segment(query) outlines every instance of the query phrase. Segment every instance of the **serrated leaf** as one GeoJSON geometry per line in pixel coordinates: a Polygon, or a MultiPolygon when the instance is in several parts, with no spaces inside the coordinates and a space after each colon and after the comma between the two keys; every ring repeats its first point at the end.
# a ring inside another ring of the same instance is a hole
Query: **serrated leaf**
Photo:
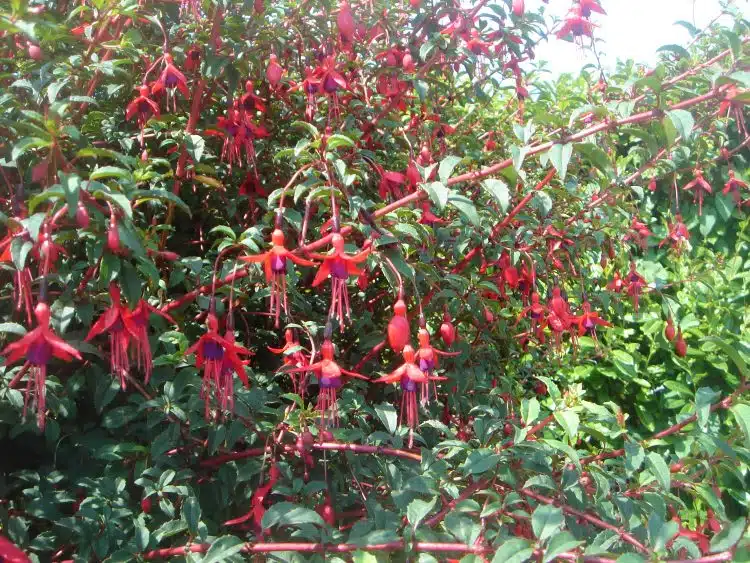
{"type": "Polygon", "coordinates": [[[227,560],[228,558],[242,550],[244,543],[241,539],[234,536],[222,536],[213,542],[207,551],[202,563],[220,563],[227,560]]]}
{"type": "Polygon", "coordinates": [[[531,423],[535,421],[538,416],[540,412],[540,408],[539,401],[534,397],[528,400],[524,399],[521,405],[521,413],[522,419],[527,426],[531,425],[531,423]]]}
{"type": "Polygon", "coordinates": [[[382,403],[374,407],[374,408],[377,415],[388,431],[389,433],[394,434],[398,427],[398,415],[395,408],[390,403],[382,403]]]}
{"type": "Polygon", "coordinates": [[[742,537],[747,524],[746,520],[743,518],[739,518],[730,524],[725,526],[718,534],[713,537],[710,543],[709,550],[710,553],[716,553],[728,550],[734,546],[742,537]]]}
{"type": "Polygon", "coordinates": [[[691,113],[685,110],[678,109],[667,111],[666,113],[673,125],[675,129],[682,138],[686,140],[690,138],[694,124],[694,119],[691,113]]]}
{"type": "Polygon", "coordinates": [[[698,423],[701,428],[705,429],[707,425],[709,417],[711,405],[721,396],[721,393],[706,387],[700,387],[696,393],[696,414],[698,423]]]}
{"type": "Polygon", "coordinates": [[[499,205],[502,212],[505,213],[510,205],[510,193],[507,185],[502,181],[498,179],[487,179],[482,182],[482,186],[486,189],[499,205]]]}
{"type": "Polygon", "coordinates": [[[353,140],[346,136],[341,134],[334,134],[329,136],[326,143],[326,148],[334,150],[340,147],[350,148],[356,146],[353,140]]]}
{"type": "Polygon", "coordinates": [[[18,335],[23,336],[27,333],[27,329],[21,325],[16,323],[10,322],[0,323],[0,333],[9,333],[18,335]]]}
{"type": "Polygon", "coordinates": [[[440,182],[432,182],[421,185],[422,187],[428,194],[430,198],[437,206],[440,212],[442,212],[447,204],[450,192],[449,188],[440,182]]]}
{"type": "Polygon", "coordinates": [[[749,376],[746,362],[738,352],[736,348],[732,346],[724,340],[716,336],[707,336],[704,340],[712,343],[718,346],[734,363],[737,367],[741,377],[746,379],[749,376]]]}
{"type": "Polygon", "coordinates": [[[575,537],[569,532],[563,531],[555,536],[553,536],[544,554],[543,562],[548,563],[554,560],[557,556],[572,550],[584,543],[575,539],[575,537]]]}
{"type": "Polygon", "coordinates": [[[476,207],[472,201],[464,196],[453,193],[448,196],[448,202],[455,207],[475,226],[480,226],[480,221],[476,207]]]}
{"type": "Polygon", "coordinates": [[[293,526],[303,524],[315,524],[324,528],[325,524],[320,515],[315,511],[290,502],[281,502],[272,506],[267,510],[263,516],[261,524],[263,528],[270,528],[276,525],[283,526],[293,526]]]}
{"type": "Polygon", "coordinates": [[[441,160],[439,165],[438,172],[438,176],[441,182],[446,183],[450,177],[456,165],[461,162],[462,159],[459,157],[454,155],[450,155],[441,160]]]}
{"type": "Polygon", "coordinates": [[[425,501],[418,499],[413,500],[407,507],[407,519],[415,531],[422,521],[435,507],[437,503],[438,497],[434,497],[429,501],[425,501]]]}
{"type": "Polygon", "coordinates": [[[745,447],[750,449],[750,406],[746,404],[735,404],[729,409],[745,436],[745,447]]]}
{"type": "Polygon", "coordinates": [[[535,536],[541,541],[543,541],[560,530],[564,523],[564,517],[561,509],[555,506],[547,504],[542,504],[535,509],[532,515],[532,528],[535,536]]]}
{"type": "Polygon", "coordinates": [[[564,180],[567,172],[567,168],[573,151],[573,143],[567,143],[565,144],[556,144],[551,147],[548,152],[549,158],[556,170],[561,180],[564,180]]]}
{"type": "Polygon", "coordinates": [[[624,446],[625,452],[625,466],[628,473],[633,474],[640,469],[645,459],[645,452],[643,448],[638,442],[626,441],[624,446]]]}
{"type": "Polygon", "coordinates": [[[648,468],[660,484],[664,491],[670,491],[671,478],[669,468],[662,456],[653,452],[648,454],[646,459],[648,468]]]}
{"type": "Polygon", "coordinates": [[[503,543],[496,551],[491,563],[523,563],[527,561],[532,557],[534,551],[530,541],[520,538],[512,538],[503,543]]]}
{"type": "Polygon", "coordinates": [[[580,420],[578,416],[575,412],[568,410],[556,411],[553,416],[565,431],[570,441],[574,443],[577,435],[580,420]]]}
{"type": "Polygon", "coordinates": [[[191,134],[186,136],[186,150],[195,163],[199,163],[201,160],[205,150],[205,140],[199,135],[191,134]]]}

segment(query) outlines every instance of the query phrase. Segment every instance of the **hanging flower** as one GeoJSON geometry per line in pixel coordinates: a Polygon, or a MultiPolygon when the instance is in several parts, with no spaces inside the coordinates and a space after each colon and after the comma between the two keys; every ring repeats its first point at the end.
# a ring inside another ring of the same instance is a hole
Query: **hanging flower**
{"type": "Polygon", "coordinates": [[[281,311],[288,315],[287,296],[287,265],[288,259],[300,266],[316,266],[314,262],[298,257],[284,247],[285,237],[283,231],[277,228],[272,233],[270,250],[261,254],[241,257],[240,259],[246,262],[263,264],[266,280],[271,286],[271,295],[269,311],[275,318],[275,327],[279,328],[281,311]]]}
{"type": "Polygon", "coordinates": [[[321,360],[307,366],[289,369],[287,373],[296,373],[313,371],[318,379],[319,389],[319,394],[316,408],[321,415],[321,428],[326,428],[330,426],[337,427],[339,419],[337,404],[337,390],[343,385],[342,374],[364,380],[369,380],[366,376],[341,368],[334,358],[334,346],[330,339],[326,339],[321,346],[321,360]]]}
{"type": "Polygon", "coordinates": [[[252,81],[248,80],[245,84],[245,94],[240,99],[240,106],[245,112],[250,113],[256,112],[265,113],[267,108],[266,109],[265,101],[259,96],[255,94],[254,86],[252,81]]]}
{"type": "MultiPolygon", "coordinates": [[[[293,329],[289,328],[285,330],[285,342],[282,348],[278,348],[268,347],[268,350],[273,353],[284,356],[284,367],[300,368],[308,365],[308,361],[302,349],[293,329]]],[[[292,379],[294,392],[304,398],[306,387],[306,377],[307,371],[297,373],[290,373],[292,379]]]]}
{"type": "MultiPolygon", "coordinates": [[[[404,363],[390,374],[374,381],[377,383],[392,383],[399,382],[403,391],[400,413],[400,424],[406,423],[412,431],[418,426],[418,415],[417,390],[420,385],[422,389],[422,394],[426,393],[424,384],[432,380],[445,380],[446,378],[426,375],[416,363],[416,354],[413,348],[407,344],[403,349],[404,363]]],[[[412,440],[410,437],[410,448],[412,440]]]]}
{"type": "Polygon", "coordinates": [[[249,361],[240,359],[240,355],[249,356],[252,352],[235,343],[233,331],[227,331],[225,338],[218,333],[218,320],[214,313],[209,313],[207,319],[207,332],[200,337],[198,341],[185,352],[186,355],[196,354],[196,368],[203,369],[203,381],[201,391],[201,397],[205,403],[205,418],[209,418],[211,399],[212,394],[222,410],[232,409],[234,400],[233,372],[237,375],[245,386],[249,388],[249,381],[245,372],[244,367],[249,361]]]}
{"type": "Polygon", "coordinates": [[[172,317],[157,308],[152,306],[142,298],[137,304],[135,308],[130,315],[134,331],[135,337],[132,341],[133,344],[132,351],[135,357],[136,366],[143,372],[145,384],[149,383],[153,367],[151,350],[148,333],[150,313],[154,313],[162,317],[171,324],[177,324],[172,317]]]}
{"type": "Polygon", "coordinates": [[[8,539],[1,535],[0,536],[0,560],[4,563],[31,563],[31,559],[20,549],[8,539]]]}
{"type": "MultiPolygon", "coordinates": [[[[424,328],[420,328],[418,331],[419,348],[416,353],[419,367],[427,376],[432,377],[436,368],[438,367],[438,356],[454,357],[460,355],[460,352],[448,352],[436,349],[431,345],[429,332],[424,328]]],[[[423,384],[421,401],[422,405],[426,405],[429,400],[429,383],[423,384]]],[[[437,389],[434,383],[435,379],[432,379],[435,398],[437,396],[437,389]]]]}
{"type": "Polygon", "coordinates": [[[160,117],[160,112],[158,104],[150,98],[150,90],[148,86],[144,85],[139,88],[139,95],[132,101],[128,105],[126,109],[126,119],[130,121],[133,117],[137,117],[137,124],[140,130],[140,144],[142,148],[144,144],[144,129],[147,122],[151,117],[160,117]]]}
{"type": "Polygon", "coordinates": [[[284,73],[284,70],[278,62],[278,57],[274,54],[269,54],[269,61],[266,70],[266,78],[273,89],[277,89],[280,83],[284,73]]]}
{"type": "Polygon", "coordinates": [[[185,76],[173,63],[173,58],[169,53],[163,56],[164,67],[158,79],[152,84],[151,91],[151,95],[158,95],[164,91],[167,95],[167,110],[169,110],[169,100],[172,99],[172,105],[173,111],[177,111],[175,92],[177,89],[186,98],[190,97],[185,76]]]}
{"type": "Polygon", "coordinates": [[[541,338],[540,333],[543,329],[546,322],[547,308],[545,305],[541,304],[539,294],[535,292],[531,294],[531,303],[520,312],[515,324],[517,325],[519,321],[527,316],[531,319],[531,331],[539,338],[541,338]]]}
{"type": "Polygon", "coordinates": [[[623,239],[626,242],[631,240],[644,251],[647,249],[648,243],[648,237],[653,235],[646,224],[640,221],[636,218],[633,218],[628,232],[623,239]]]}
{"type": "Polygon", "coordinates": [[[573,319],[573,323],[577,328],[578,336],[589,335],[596,341],[597,339],[596,330],[596,326],[612,327],[612,324],[599,317],[599,314],[591,309],[590,303],[585,299],[582,304],[582,314],[574,317],[573,319]]]}
{"type": "Polygon", "coordinates": [[[682,220],[681,214],[676,214],[674,223],[669,223],[668,230],[668,235],[658,244],[659,248],[666,244],[670,244],[679,256],[687,244],[690,238],[690,233],[686,226],[682,220]]]}
{"type": "Polygon", "coordinates": [[[625,287],[625,281],[621,278],[620,273],[616,271],[613,276],[613,279],[607,284],[606,289],[618,293],[622,292],[625,287]]]}
{"type": "Polygon", "coordinates": [[[701,170],[697,169],[694,172],[694,178],[682,188],[686,191],[693,191],[694,201],[697,201],[699,205],[699,216],[702,215],[702,208],[704,196],[712,193],[712,187],[704,178],[701,170]]]}
{"type": "Polygon", "coordinates": [[[47,366],[53,357],[69,362],[74,358],[81,360],[81,356],[78,351],[52,332],[49,327],[51,314],[48,304],[41,302],[35,306],[34,313],[37,323],[37,327],[15,342],[10,344],[0,353],[5,359],[5,366],[11,365],[24,356],[26,361],[13,380],[20,381],[24,374],[28,373],[28,379],[25,396],[23,414],[25,418],[30,402],[36,408],[38,429],[43,430],[45,426],[46,398],[46,386],[47,366]]]}
{"type": "Polygon", "coordinates": [[[624,287],[628,295],[631,296],[635,313],[637,314],[639,309],[639,299],[643,289],[647,284],[646,280],[636,270],[635,262],[631,262],[630,269],[624,281],[624,287]]]}
{"type": "Polygon", "coordinates": [[[111,374],[120,379],[121,389],[126,390],[126,378],[130,368],[128,350],[131,340],[138,338],[137,331],[132,319],[131,313],[125,305],[121,304],[121,296],[120,289],[113,281],[109,288],[111,305],[99,318],[91,328],[85,340],[87,342],[105,332],[109,333],[111,367],[111,374]]]}
{"type": "Polygon", "coordinates": [[[350,319],[350,309],[347,283],[349,276],[359,276],[361,272],[357,265],[365,260],[372,250],[368,248],[356,254],[347,254],[345,250],[345,241],[342,235],[336,232],[332,236],[331,243],[333,247],[327,255],[312,254],[311,257],[322,262],[317,274],[312,283],[312,287],[316,287],[325,281],[330,275],[332,283],[332,296],[328,316],[337,318],[342,333],[344,329],[345,319],[350,319]]]}
{"type": "Polygon", "coordinates": [[[741,198],[740,196],[739,189],[748,189],[748,184],[745,182],[736,178],[734,170],[729,170],[729,178],[724,187],[722,191],[723,195],[731,193],[735,201],[739,202],[741,198]]]}
{"type": "Polygon", "coordinates": [[[199,68],[202,54],[199,46],[193,45],[187,52],[184,66],[187,71],[193,71],[199,68]]]}
{"type": "Polygon", "coordinates": [[[599,0],[577,0],[577,4],[574,9],[581,17],[588,18],[591,16],[592,12],[595,12],[600,14],[607,15],[603,8],[599,4],[599,0]]]}

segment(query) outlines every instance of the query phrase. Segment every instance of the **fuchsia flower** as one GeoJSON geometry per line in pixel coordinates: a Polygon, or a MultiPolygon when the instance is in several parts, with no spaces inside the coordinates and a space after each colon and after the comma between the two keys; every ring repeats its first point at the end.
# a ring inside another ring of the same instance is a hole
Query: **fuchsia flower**
{"type": "Polygon", "coordinates": [[[630,269],[624,281],[624,288],[629,296],[631,296],[635,313],[637,314],[639,309],[639,299],[644,287],[647,287],[647,281],[636,270],[635,262],[631,262],[630,269]]]}
{"type": "MultiPolygon", "coordinates": [[[[421,386],[423,396],[426,392],[425,384],[431,381],[446,380],[446,377],[429,376],[423,372],[416,363],[416,353],[412,346],[408,344],[403,348],[404,363],[390,374],[375,380],[375,383],[392,383],[399,382],[403,392],[400,414],[400,424],[406,423],[412,431],[418,426],[418,408],[416,395],[417,387],[421,386]]],[[[427,399],[423,397],[424,402],[427,399]]]]}
{"type": "Polygon", "coordinates": [[[603,8],[599,4],[599,0],[577,0],[577,5],[572,9],[575,11],[581,16],[585,18],[590,18],[592,11],[600,14],[607,15],[603,8]]]}
{"type": "Polygon", "coordinates": [[[255,94],[253,82],[249,80],[245,84],[245,94],[240,99],[240,106],[242,110],[248,113],[258,112],[263,113],[267,112],[265,102],[262,98],[255,94]]]}
{"type": "Polygon", "coordinates": [[[748,184],[745,182],[736,178],[733,170],[729,170],[729,178],[724,187],[722,191],[723,194],[726,195],[730,193],[732,194],[736,202],[740,202],[740,196],[739,189],[748,189],[748,184]]]}
{"type": "Polygon", "coordinates": [[[337,390],[343,385],[342,374],[347,376],[365,380],[369,380],[366,376],[341,368],[334,359],[334,346],[330,339],[326,338],[321,347],[321,360],[312,364],[287,370],[288,373],[297,373],[313,371],[318,379],[319,389],[319,394],[316,408],[321,415],[321,425],[324,429],[329,426],[338,426],[337,390]]]}
{"type": "Polygon", "coordinates": [[[121,303],[120,289],[115,283],[111,283],[109,290],[111,301],[111,305],[92,326],[85,340],[87,342],[91,340],[98,335],[105,332],[109,333],[111,365],[112,376],[119,377],[122,389],[126,390],[126,377],[130,368],[128,350],[131,340],[138,339],[137,330],[133,322],[131,313],[127,307],[121,303]]]}
{"type": "Polygon", "coordinates": [[[704,179],[701,169],[695,169],[694,174],[694,178],[682,188],[686,191],[693,191],[694,201],[697,201],[699,205],[699,216],[702,215],[702,208],[704,196],[712,193],[712,186],[704,179]]]}
{"type": "Polygon", "coordinates": [[[263,264],[266,280],[271,286],[270,312],[275,318],[275,325],[278,329],[281,310],[288,314],[286,285],[287,265],[289,260],[301,266],[315,266],[314,262],[298,257],[284,247],[285,237],[283,231],[277,228],[273,231],[271,239],[271,249],[263,254],[243,256],[240,259],[246,262],[263,264]]]}
{"type": "Polygon", "coordinates": [[[214,313],[209,313],[207,319],[207,332],[199,338],[197,342],[186,351],[186,355],[196,354],[196,367],[203,370],[203,382],[201,390],[201,396],[205,403],[205,418],[209,418],[211,396],[214,396],[221,410],[232,410],[234,402],[234,387],[232,374],[235,372],[245,386],[249,388],[249,381],[244,369],[249,361],[240,359],[241,355],[248,356],[254,354],[249,350],[236,344],[233,331],[228,330],[223,338],[218,331],[218,320],[214,313]]]}
{"type": "Polygon", "coordinates": [[[135,360],[138,367],[144,374],[144,380],[147,385],[152,373],[152,354],[148,335],[149,321],[149,317],[151,313],[157,314],[172,324],[177,324],[172,317],[157,308],[152,306],[146,301],[141,299],[136,306],[130,315],[135,336],[133,343],[132,351],[135,356],[135,360]]]}
{"type": "Polygon", "coordinates": [[[15,376],[13,382],[19,381],[27,371],[28,378],[24,403],[23,416],[25,417],[30,403],[36,407],[37,419],[37,425],[41,431],[45,426],[46,398],[46,384],[47,366],[53,357],[69,362],[74,358],[81,360],[82,358],[79,352],[55,334],[49,327],[51,314],[48,304],[39,301],[34,310],[34,314],[37,322],[37,327],[17,341],[8,345],[0,354],[5,358],[5,366],[13,364],[25,355],[26,360],[21,369],[15,376]]]}
{"type": "MultiPolygon", "coordinates": [[[[430,342],[430,333],[423,327],[418,330],[419,348],[415,354],[419,362],[419,367],[427,376],[432,377],[439,363],[438,356],[454,357],[460,355],[460,352],[448,352],[437,349],[432,346],[430,342]]],[[[426,405],[429,400],[429,383],[427,382],[423,385],[421,401],[422,405],[426,405]]],[[[432,379],[435,397],[437,397],[437,389],[434,383],[437,379],[432,379]]]]}
{"type": "Polygon", "coordinates": [[[190,97],[185,76],[173,63],[173,57],[168,53],[163,56],[164,67],[158,79],[151,85],[151,95],[158,95],[162,92],[166,92],[167,96],[167,110],[169,110],[169,100],[172,99],[172,105],[173,111],[177,111],[175,92],[177,89],[186,98],[190,97]]]}
{"type": "Polygon", "coordinates": [[[144,85],[139,88],[139,95],[126,107],[126,119],[129,120],[136,116],[138,126],[140,130],[140,145],[143,146],[144,142],[144,129],[147,122],[152,116],[157,118],[161,115],[158,104],[150,98],[150,90],[148,86],[144,85]]]}
{"type": "Polygon", "coordinates": [[[623,240],[626,241],[631,240],[643,250],[646,250],[648,243],[648,237],[653,235],[646,224],[634,217],[631,223],[629,232],[624,236],[623,240]]]}
{"type": "Polygon", "coordinates": [[[683,222],[680,214],[676,214],[674,223],[670,223],[668,235],[658,244],[659,248],[666,244],[670,244],[677,253],[679,255],[687,244],[690,238],[690,233],[686,226],[683,222]]]}
{"type": "MultiPolygon", "coordinates": [[[[293,329],[289,328],[285,330],[285,342],[282,348],[267,347],[270,352],[280,355],[284,355],[284,367],[300,368],[308,365],[308,359],[302,351],[298,340],[293,329]],[[296,351],[290,351],[296,348],[296,351]]],[[[304,398],[306,387],[306,379],[307,372],[305,371],[300,374],[296,373],[291,373],[294,392],[304,398]]]]}
{"type": "Polygon", "coordinates": [[[582,314],[578,316],[573,317],[573,323],[577,328],[578,336],[589,335],[595,340],[597,340],[596,330],[596,326],[612,327],[611,323],[600,318],[598,313],[594,311],[592,313],[590,303],[585,299],[582,304],[582,314]]]}
{"type": "Polygon", "coordinates": [[[334,233],[331,240],[332,248],[327,255],[311,254],[312,258],[322,261],[317,274],[312,283],[312,287],[316,287],[325,281],[330,275],[332,283],[332,291],[331,304],[329,310],[329,317],[335,316],[339,323],[341,332],[343,332],[346,319],[350,319],[350,309],[347,285],[349,276],[359,276],[361,272],[357,265],[363,262],[371,252],[369,248],[355,254],[347,254],[345,250],[345,241],[342,235],[338,233],[334,233]]]}
{"type": "Polygon", "coordinates": [[[266,78],[273,89],[277,89],[280,83],[284,73],[284,70],[278,62],[278,57],[274,54],[269,54],[269,62],[266,71],[266,78]]]}

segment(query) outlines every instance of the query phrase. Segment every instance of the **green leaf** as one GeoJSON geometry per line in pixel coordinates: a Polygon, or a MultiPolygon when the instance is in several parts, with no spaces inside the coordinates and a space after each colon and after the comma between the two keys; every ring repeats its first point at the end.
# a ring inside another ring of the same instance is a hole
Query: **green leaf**
{"type": "Polygon", "coordinates": [[[10,322],[0,323],[0,333],[11,333],[16,335],[23,336],[27,333],[27,329],[21,325],[16,323],[10,322]]]}
{"type": "Polygon", "coordinates": [[[155,200],[172,203],[178,208],[183,211],[189,216],[192,216],[190,208],[180,197],[168,190],[156,189],[150,190],[138,190],[132,194],[132,198],[135,205],[145,201],[155,200]]]}
{"type": "Polygon", "coordinates": [[[555,506],[546,504],[542,504],[536,508],[532,516],[532,528],[535,535],[541,542],[559,531],[562,527],[564,523],[564,517],[561,509],[555,506]]]}
{"type": "Polygon", "coordinates": [[[694,119],[691,113],[685,110],[678,109],[676,110],[667,111],[666,113],[679,135],[685,140],[687,140],[691,137],[694,124],[694,119]]]}
{"type": "Polygon", "coordinates": [[[748,378],[748,369],[746,363],[735,347],[731,345],[724,340],[716,336],[709,336],[703,339],[718,346],[734,363],[736,365],[741,376],[746,379],[748,378]]]}
{"type": "Polygon", "coordinates": [[[645,459],[645,452],[643,448],[638,442],[626,441],[624,445],[625,453],[625,466],[628,473],[633,474],[640,469],[645,459]]]}
{"type": "Polygon", "coordinates": [[[510,194],[507,185],[502,181],[498,179],[487,179],[482,182],[482,185],[498,203],[502,212],[505,213],[510,205],[510,194]]]}
{"type": "Polygon", "coordinates": [[[451,193],[448,198],[448,202],[455,207],[475,226],[480,226],[480,220],[474,203],[469,199],[459,194],[451,193]]]}
{"type": "Polygon", "coordinates": [[[527,561],[532,557],[534,550],[530,541],[522,538],[512,538],[503,543],[496,551],[491,563],[523,563],[527,561]]]}
{"type": "Polygon", "coordinates": [[[25,240],[20,237],[14,237],[10,245],[11,258],[17,270],[21,270],[25,267],[25,263],[29,253],[33,247],[33,243],[31,241],[25,240]]]}
{"type": "Polygon", "coordinates": [[[355,142],[348,137],[342,134],[334,134],[329,136],[326,144],[326,148],[329,149],[334,150],[340,147],[350,148],[355,146],[355,142]]]}
{"type": "Polygon", "coordinates": [[[78,175],[72,174],[67,174],[63,172],[58,172],[58,176],[60,177],[60,184],[65,195],[67,206],[68,204],[68,216],[72,218],[75,217],[77,210],[81,185],[81,179],[78,175]]]}
{"type": "Polygon", "coordinates": [[[104,198],[122,209],[127,217],[132,219],[132,210],[129,199],[122,193],[105,190],[96,190],[93,195],[97,198],[104,198]]]}
{"type": "Polygon", "coordinates": [[[205,149],[205,140],[199,135],[191,134],[186,136],[186,150],[194,162],[198,164],[201,160],[205,149]]]}
{"type": "Polygon", "coordinates": [[[434,497],[429,501],[425,501],[418,499],[413,500],[407,507],[407,518],[412,527],[416,530],[422,521],[435,507],[437,503],[438,497],[434,497]]]}
{"type": "Polygon", "coordinates": [[[273,505],[263,516],[261,524],[263,528],[270,528],[276,525],[283,526],[294,526],[302,524],[315,524],[324,528],[325,524],[320,515],[315,511],[290,502],[282,502],[273,505]]]}
{"type": "Polygon", "coordinates": [[[532,206],[537,209],[542,216],[545,217],[552,211],[553,203],[551,197],[547,193],[543,192],[537,192],[534,196],[532,200],[532,206]]]}
{"type": "Polygon", "coordinates": [[[631,553],[619,556],[615,563],[645,563],[645,559],[639,555],[631,553]]]}
{"type": "Polygon", "coordinates": [[[521,413],[522,419],[527,426],[534,422],[538,416],[540,412],[540,407],[539,402],[536,397],[534,397],[528,400],[524,399],[521,404],[521,413]]]}
{"type": "Polygon", "coordinates": [[[105,166],[95,169],[89,176],[89,180],[97,180],[109,178],[115,178],[121,180],[128,180],[132,181],[132,174],[130,171],[123,168],[112,166],[105,166]]]}
{"type": "Polygon", "coordinates": [[[11,160],[16,161],[24,154],[30,150],[38,148],[43,148],[51,146],[51,142],[45,139],[34,137],[28,137],[22,139],[14,145],[11,154],[11,160]]]}
{"type": "Polygon", "coordinates": [[[499,463],[501,456],[488,449],[480,449],[471,451],[463,465],[464,474],[482,474],[494,468],[499,463]]]}
{"type": "Polygon", "coordinates": [[[745,529],[747,525],[747,521],[743,518],[739,518],[730,524],[725,526],[717,535],[713,537],[710,543],[709,550],[710,553],[715,553],[728,550],[734,546],[742,537],[745,529]]]}
{"type": "Polygon", "coordinates": [[[580,462],[578,455],[575,450],[568,445],[560,441],[552,439],[546,439],[542,441],[552,447],[560,451],[564,452],[577,467],[580,471],[581,467],[580,462]]]}
{"type": "Polygon", "coordinates": [[[516,172],[520,172],[524,160],[527,153],[528,153],[529,147],[526,146],[522,147],[514,146],[510,147],[512,157],[513,165],[516,172]]]}
{"type": "Polygon", "coordinates": [[[571,443],[575,442],[578,430],[580,420],[577,414],[569,410],[562,411],[556,411],[553,416],[565,431],[571,443]]]}
{"type": "Polygon", "coordinates": [[[657,49],[657,52],[670,52],[675,54],[680,58],[690,58],[689,52],[683,47],[679,45],[675,44],[668,44],[662,46],[657,49]]]}
{"type": "Polygon", "coordinates": [[[701,429],[705,429],[707,425],[709,417],[711,405],[721,396],[721,393],[706,387],[700,387],[696,393],[696,414],[698,423],[701,429]]]}
{"type": "Polygon", "coordinates": [[[670,489],[671,480],[669,467],[661,455],[651,452],[653,453],[648,454],[646,459],[647,465],[651,472],[660,484],[663,489],[668,492],[670,489]]]}
{"type": "Polygon", "coordinates": [[[441,182],[446,183],[451,176],[452,173],[457,164],[461,162],[462,159],[460,157],[453,155],[449,155],[442,160],[439,165],[438,171],[438,175],[441,182]]]}
{"type": "Polygon", "coordinates": [[[572,550],[584,543],[575,539],[575,538],[570,532],[562,531],[552,538],[544,554],[543,562],[548,563],[554,560],[557,556],[572,550]]]}
{"type": "Polygon", "coordinates": [[[556,144],[551,147],[548,152],[548,156],[556,170],[561,180],[564,180],[566,175],[567,169],[573,150],[573,143],[568,143],[566,144],[556,144]]]}
{"type": "Polygon", "coordinates": [[[729,409],[733,416],[745,435],[745,447],[750,449],[750,406],[746,404],[736,404],[729,409]]]}
{"type": "Polygon", "coordinates": [[[221,563],[233,555],[241,551],[245,544],[241,539],[234,536],[222,536],[213,542],[207,551],[202,563],[221,563]]]}
{"type": "Polygon", "coordinates": [[[377,415],[388,431],[389,433],[394,434],[398,427],[398,415],[396,409],[390,403],[382,403],[374,407],[374,408],[377,415]]]}
{"type": "Polygon", "coordinates": [[[188,529],[192,535],[197,534],[201,515],[201,508],[197,499],[193,497],[189,497],[184,502],[182,508],[182,515],[188,525],[188,529]]]}
{"type": "Polygon", "coordinates": [[[443,211],[448,201],[450,191],[442,182],[432,182],[421,185],[422,187],[428,194],[430,198],[437,206],[440,212],[443,211]]]}

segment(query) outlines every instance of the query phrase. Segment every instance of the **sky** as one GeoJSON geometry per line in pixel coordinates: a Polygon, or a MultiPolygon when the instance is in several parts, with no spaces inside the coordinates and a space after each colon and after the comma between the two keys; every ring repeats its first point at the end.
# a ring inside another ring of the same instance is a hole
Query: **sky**
{"type": "MultiPolygon", "coordinates": [[[[605,69],[613,68],[617,59],[632,58],[636,61],[652,66],[657,59],[656,50],[663,45],[672,44],[685,45],[691,38],[687,29],[673,23],[682,19],[701,29],[709,24],[721,11],[719,0],[599,0],[607,15],[593,14],[592,19],[598,26],[595,31],[595,37],[605,39],[599,45],[605,69]]],[[[583,51],[571,43],[552,39],[547,43],[542,43],[536,51],[537,59],[548,61],[550,70],[555,74],[566,72],[577,73],[586,62],[596,63],[593,55],[587,50],[583,51]]],[[[564,17],[573,0],[550,0],[547,6],[547,14],[564,17]]],[[[735,5],[750,16],[750,2],[746,0],[734,0],[735,5]]],[[[535,9],[542,4],[542,0],[526,0],[527,9],[535,9]]]]}

